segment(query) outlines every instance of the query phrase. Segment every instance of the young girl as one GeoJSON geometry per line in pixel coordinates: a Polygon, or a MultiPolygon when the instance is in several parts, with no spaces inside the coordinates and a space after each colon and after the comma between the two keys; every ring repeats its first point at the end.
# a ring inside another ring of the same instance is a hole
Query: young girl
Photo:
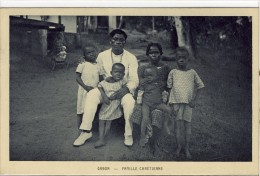
{"type": "Polygon", "coordinates": [[[88,90],[89,91],[98,85],[99,81],[99,76],[101,73],[100,68],[97,63],[96,60],[96,51],[94,47],[92,46],[88,46],[83,49],[83,53],[85,61],[80,63],[77,68],[76,71],[76,80],[79,85],[78,91],[77,102],[77,111],[78,123],[78,127],[80,126],[82,119],[84,107],[84,103],[87,95],[88,90]]]}
{"type": "MultiPolygon", "coordinates": [[[[150,114],[152,110],[157,109],[163,111],[167,116],[171,115],[171,108],[164,103],[166,102],[163,103],[162,95],[163,89],[162,85],[158,83],[158,70],[154,67],[146,67],[144,71],[144,78],[146,78],[146,83],[141,86],[139,91],[143,91],[142,100],[142,116],[141,129],[140,146],[144,147],[146,142],[146,138],[145,138],[147,126],[151,124],[150,114]]],[[[169,133],[169,129],[166,123],[167,122],[169,121],[165,120],[164,121],[164,126],[167,132],[169,133]]]]}
{"type": "Polygon", "coordinates": [[[122,111],[120,105],[120,99],[112,99],[111,96],[113,94],[124,86],[127,82],[124,78],[125,72],[125,68],[123,64],[119,63],[114,63],[116,64],[113,64],[111,73],[112,77],[109,77],[99,83],[98,87],[102,97],[104,103],[102,105],[99,114],[99,139],[95,144],[95,148],[101,147],[105,145],[105,141],[104,140],[110,130],[112,120],[119,118],[122,116],[122,111]]]}
{"type": "Polygon", "coordinates": [[[60,49],[60,51],[57,55],[56,61],[64,61],[66,58],[67,54],[66,50],[66,46],[61,46],[60,49]]]}
{"type": "Polygon", "coordinates": [[[185,133],[185,150],[186,158],[191,159],[191,155],[189,149],[189,145],[191,133],[192,108],[194,108],[198,97],[200,92],[200,89],[204,87],[204,85],[202,81],[196,72],[196,71],[187,67],[189,54],[188,49],[181,47],[176,50],[176,59],[178,68],[172,70],[169,74],[167,82],[167,86],[171,89],[170,94],[169,100],[169,104],[172,104],[175,116],[175,123],[177,148],[176,153],[177,157],[178,157],[182,148],[181,143],[181,127],[184,123],[185,133]]]}

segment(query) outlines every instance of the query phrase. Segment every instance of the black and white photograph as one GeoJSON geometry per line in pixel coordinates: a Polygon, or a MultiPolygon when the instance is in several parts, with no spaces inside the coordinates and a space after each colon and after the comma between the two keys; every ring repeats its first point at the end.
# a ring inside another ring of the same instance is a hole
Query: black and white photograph
{"type": "Polygon", "coordinates": [[[159,172],[164,170],[160,163],[172,164],[177,163],[189,164],[202,162],[211,164],[216,162],[231,163],[255,163],[253,127],[254,111],[253,65],[257,63],[253,58],[254,15],[250,14],[235,15],[192,15],[169,13],[169,8],[167,13],[157,13],[122,15],[93,14],[89,13],[77,15],[66,14],[58,15],[39,15],[22,13],[9,16],[9,84],[9,117],[9,162],[33,161],[64,162],[74,161],[117,162],[124,163],[123,167],[101,165],[93,168],[100,171],[120,170],[124,172],[139,171],[159,172]],[[126,165],[130,162],[140,163],[133,165],[126,165]],[[147,162],[159,163],[149,166],[147,162]]]}

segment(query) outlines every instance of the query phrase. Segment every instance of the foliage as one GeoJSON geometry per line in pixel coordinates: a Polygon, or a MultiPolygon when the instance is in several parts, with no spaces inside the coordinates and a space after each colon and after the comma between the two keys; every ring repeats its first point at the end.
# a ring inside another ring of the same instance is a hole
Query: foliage
{"type": "MultiPolygon", "coordinates": [[[[125,17],[124,18],[125,24],[124,28],[128,29],[129,30],[134,30],[134,29],[140,32],[147,33],[147,31],[149,31],[153,30],[152,21],[152,16],[127,16],[125,17]]],[[[154,19],[154,26],[157,31],[162,31],[166,29],[170,30],[171,25],[170,24],[167,19],[168,19],[168,17],[162,16],[155,16],[154,19]]]]}

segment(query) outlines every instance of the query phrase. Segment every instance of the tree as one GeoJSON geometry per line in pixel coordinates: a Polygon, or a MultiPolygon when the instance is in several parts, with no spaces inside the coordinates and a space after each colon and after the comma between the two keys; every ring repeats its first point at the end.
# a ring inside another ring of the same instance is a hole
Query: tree
{"type": "Polygon", "coordinates": [[[84,16],[84,17],[83,21],[84,19],[83,24],[83,31],[88,34],[88,24],[89,16],[84,16]]]}
{"type": "Polygon", "coordinates": [[[178,41],[178,46],[181,47],[186,47],[190,53],[191,59],[194,59],[194,55],[193,50],[191,37],[190,30],[190,25],[188,20],[186,20],[179,16],[175,16],[170,18],[171,24],[172,26],[176,28],[177,35],[178,41]]]}
{"type": "Polygon", "coordinates": [[[119,24],[118,29],[122,29],[124,21],[124,20],[123,16],[120,16],[120,20],[119,24]]]}

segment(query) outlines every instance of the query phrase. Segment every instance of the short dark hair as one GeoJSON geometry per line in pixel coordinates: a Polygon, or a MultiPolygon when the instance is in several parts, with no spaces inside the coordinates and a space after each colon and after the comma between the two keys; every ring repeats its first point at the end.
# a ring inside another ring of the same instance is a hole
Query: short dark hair
{"type": "Polygon", "coordinates": [[[122,34],[124,36],[125,40],[127,39],[127,35],[123,30],[119,29],[114,29],[114,30],[110,32],[110,36],[111,38],[114,37],[115,34],[122,34]]]}
{"type": "Polygon", "coordinates": [[[162,47],[159,43],[149,43],[146,50],[146,54],[148,57],[150,49],[153,45],[154,46],[157,47],[161,55],[163,54],[162,47]]]}
{"type": "Polygon", "coordinates": [[[86,47],[85,45],[82,49],[83,55],[85,56],[88,52],[86,51],[92,50],[96,52],[97,49],[96,48],[94,45],[87,45],[86,47]]]}
{"type": "Polygon", "coordinates": [[[121,63],[115,63],[112,65],[112,69],[113,71],[114,67],[118,66],[124,69],[125,71],[125,66],[121,63]]]}
{"type": "Polygon", "coordinates": [[[185,47],[179,47],[177,49],[176,47],[175,53],[177,54],[179,52],[188,54],[186,55],[189,56],[189,50],[185,47]]]}

